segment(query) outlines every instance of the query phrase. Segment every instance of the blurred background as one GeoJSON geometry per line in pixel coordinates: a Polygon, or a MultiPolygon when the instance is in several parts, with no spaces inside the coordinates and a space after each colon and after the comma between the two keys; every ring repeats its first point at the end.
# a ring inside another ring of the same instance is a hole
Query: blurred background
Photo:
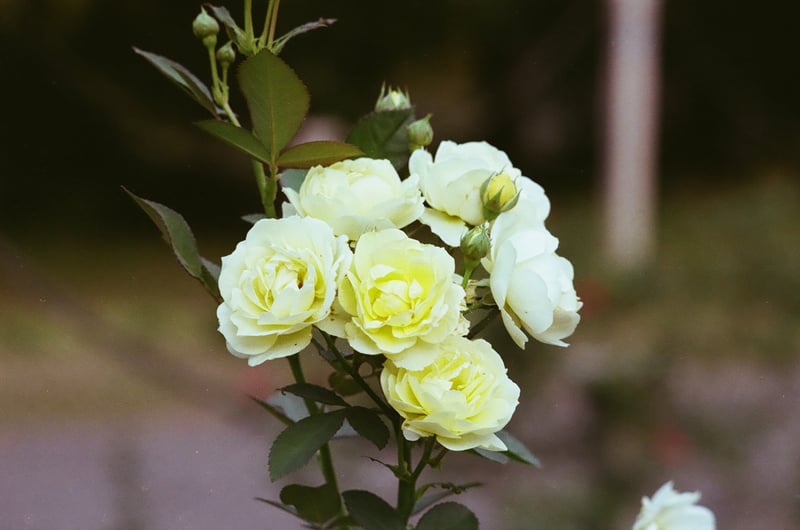
{"type": "MultiPolygon", "coordinates": [[[[800,528],[800,370],[800,62],[796,61],[798,3],[772,0],[746,7],[719,0],[666,0],[653,12],[657,30],[649,48],[656,58],[650,104],[641,112],[652,156],[640,166],[653,185],[637,209],[648,224],[648,252],[623,266],[609,251],[609,180],[612,170],[611,109],[627,106],[610,96],[613,53],[626,41],[611,21],[611,1],[539,0],[369,2],[309,0],[282,4],[279,32],[322,16],[339,19],[334,26],[296,38],[283,52],[312,94],[312,125],[342,134],[373,105],[383,81],[408,89],[420,115],[432,112],[436,140],[486,140],[507,152],[516,166],[547,189],[553,207],[547,226],[561,241],[559,253],[574,262],[583,320],[566,350],[530,343],[527,352],[504,349],[510,374],[524,391],[510,428],[543,461],[543,468],[487,465],[466,454],[447,459],[441,480],[485,480],[487,487],[463,495],[487,529],[630,529],[641,497],[671,479],[678,490],[700,490],[722,529],[800,528]]],[[[215,259],[230,252],[249,227],[238,216],[259,211],[258,198],[247,160],[190,125],[205,113],[131,51],[132,45],[173,58],[207,81],[205,52],[190,32],[198,1],[0,0],[0,97],[4,112],[0,127],[0,528],[152,529],[299,528],[298,524],[253,497],[276,498],[281,484],[269,484],[266,452],[280,427],[246,397],[267,395],[290,378],[284,362],[251,368],[228,354],[216,330],[215,304],[181,269],[150,223],[120,188],[176,208],[192,225],[203,255],[215,259]]],[[[370,481],[392,496],[389,473],[363,456],[371,450],[344,440],[336,445],[346,488],[370,481]]],[[[241,21],[239,4],[226,6],[241,21]]],[[[309,465],[306,482],[319,480],[309,465]]]]}

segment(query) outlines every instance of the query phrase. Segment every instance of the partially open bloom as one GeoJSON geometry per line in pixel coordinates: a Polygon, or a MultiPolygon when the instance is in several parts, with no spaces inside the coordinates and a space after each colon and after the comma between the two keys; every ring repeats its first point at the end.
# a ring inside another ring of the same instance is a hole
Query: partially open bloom
{"type": "Polygon", "coordinates": [[[483,206],[483,212],[484,216],[488,221],[492,221],[500,214],[511,210],[517,203],[519,199],[520,193],[513,179],[507,173],[498,173],[488,178],[483,184],[481,188],[481,199],[483,206]]]}
{"type": "Polygon", "coordinates": [[[699,492],[680,493],[674,490],[672,482],[667,482],[651,498],[643,497],[642,502],[642,508],[631,530],[712,530],[716,528],[714,514],[707,508],[696,504],[701,496],[699,492]]]}
{"type": "Polygon", "coordinates": [[[223,301],[218,308],[219,330],[225,337],[229,351],[235,356],[247,359],[252,367],[267,360],[293,355],[310,344],[313,324],[324,326],[334,300],[337,284],[351,263],[352,255],[345,237],[335,237],[330,227],[320,220],[293,216],[282,219],[263,219],[257,222],[230,255],[222,258],[219,286],[223,301]]]}
{"type": "Polygon", "coordinates": [[[454,260],[443,248],[418,242],[396,228],[362,234],[355,248],[353,263],[339,287],[339,301],[342,308],[353,318],[343,327],[346,337],[353,348],[361,353],[374,355],[384,354],[390,357],[416,345],[420,347],[441,342],[454,333],[465,334],[468,324],[459,311],[465,295],[462,288],[454,282],[454,260]]]}
{"type": "MultiPolygon", "coordinates": [[[[539,229],[505,232],[502,228],[492,232],[492,248],[490,257],[483,261],[484,266],[490,273],[489,281],[492,294],[500,310],[503,322],[512,339],[520,348],[524,348],[527,338],[523,329],[534,338],[544,343],[562,346],[568,345],[562,340],[573,333],[580,319],[578,312],[582,304],[578,298],[573,285],[573,267],[569,261],[555,253],[559,241],[543,228],[539,229]]],[[[497,219],[498,223],[502,218],[504,214],[497,219]]]]}
{"type": "Polygon", "coordinates": [[[420,220],[429,226],[434,233],[450,246],[457,247],[463,234],[468,230],[468,225],[475,226],[480,224],[485,220],[483,212],[483,203],[481,199],[481,187],[492,175],[504,173],[513,181],[522,175],[513,165],[505,153],[485,142],[472,142],[457,144],[451,141],[442,141],[439,146],[434,157],[425,150],[415,150],[409,160],[409,169],[411,176],[419,176],[420,188],[430,208],[426,209],[420,220]]]}
{"type": "Polygon", "coordinates": [[[436,346],[434,354],[426,365],[414,370],[401,367],[395,361],[406,355],[387,359],[381,374],[381,387],[390,405],[405,419],[402,426],[404,437],[413,441],[422,437],[435,436],[438,442],[448,449],[458,451],[478,447],[494,451],[507,450],[506,446],[495,434],[509,422],[518,403],[520,388],[506,375],[506,369],[499,354],[484,339],[472,340],[462,337],[453,336],[436,346]]]}
{"type": "Polygon", "coordinates": [[[365,158],[353,160],[344,160],[326,167],[316,166],[309,170],[298,192],[284,187],[286,196],[298,214],[317,218],[325,221],[332,227],[336,235],[347,235],[350,240],[357,240],[364,232],[389,228],[402,228],[419,218],[423,211],[423,200],[418,189],[418,180],[414,177],[402,181],[390,161],[365,158]]]}
{"type": "Polygon", "coordinates": [[[522,177],[513,182],[518,193],[515,204],[511,208],[505,207],[498,215],[492,229],[494,233],[501,232],[508,233],[532,229],[542,229],[550,210],[550,203],[542,187],[529,178],[522,177]]]}

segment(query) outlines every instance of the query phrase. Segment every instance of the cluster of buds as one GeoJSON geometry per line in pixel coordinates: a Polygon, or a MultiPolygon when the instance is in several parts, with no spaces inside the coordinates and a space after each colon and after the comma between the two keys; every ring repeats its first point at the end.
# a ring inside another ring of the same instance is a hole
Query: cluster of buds
{"type": "MultiPolygon", "coordinates": [[[[404,110],[408,110],[413,108],[408,92],[396,88],[388,87],[384,84],[375,105],[374,110],[377,112],[386,112],[404,110]]],[[[433,115],[429,114],[423,118],[416,120],[406,126],[405,131],[409,151],[412,152],[418,149],[426,147],[432,143],[433,137],[433,130],[430,124],[430,119],[433,115]]]]}

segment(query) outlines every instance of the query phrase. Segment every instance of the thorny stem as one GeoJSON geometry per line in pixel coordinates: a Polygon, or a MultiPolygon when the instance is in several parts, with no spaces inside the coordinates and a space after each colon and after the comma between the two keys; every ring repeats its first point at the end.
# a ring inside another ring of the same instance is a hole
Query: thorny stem
{"type": "Polygon", "coordinates": [[[415,501],[415,494],[416,478],[411,471],[411,446],[404,437],[402,432],[401,423],[399,419],[394,422],[395,426],[395,433],[397,449],[398,486],[397,495],[397,510],[403,521],[407,521],[411,514],[415,501]]]}
{"type": "MultiPolygon", "coordinates": [[[[430,458],[436,440],[432,437],[427,439],[420,459],[412,469],[412,442],[406,441],[402,431],[403,418],[386,403],[361,376],[358,371],[341,353],[336,346],[335,339],[323,331],[321,334],[325,340],[327,348],[335,357],[343,368],[387,416],[391,421],[395,437],[397,449],[397,460],[396,475],[398,479],[397,502],[397,510],[403,521],[407,522],[411,515],[416,501],[416,483],[419,477],[426,467],[431,463],[430,458]]],[[[313,341],[319,350],[324,346],[318,342],[313,341]]],[[[443,455],[439,455],[436,462],[440,461],[443,455]]]]}

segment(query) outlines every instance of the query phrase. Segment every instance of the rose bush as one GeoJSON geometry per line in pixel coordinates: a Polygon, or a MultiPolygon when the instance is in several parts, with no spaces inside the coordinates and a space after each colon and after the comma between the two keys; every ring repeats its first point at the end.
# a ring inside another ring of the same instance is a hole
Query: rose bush
{"type": "MultiPolygon", "coordinates": [[[[345,160],[326,167],[316,166],[309,170],[299,190],[283,189],[293,209],[300,215],[318,218],[328,223],[336,235],[347,235],[350,240],[356,240],[366,231],[390,228],[402,228],[419,218],[423,211],[423,200],[418,188],[418,177],[412,177],[402,181],[389,160],[377,160],[369,158],[361,158],[354,160],[345,160]]],[[[290,214],[292,210],[287,210],[284,214],[290,214]]]]}
{"type": "MultiPolygon", "coordinates": [[[[362,353],[373,355],[385,354],[389,357],[417,345],[417,352],[424,351],[424,346],[441,342],[453,334],[463,334],[467,332],[468,323],[461,314],[465,292],[454,280],[455,264],[453,258],[442,248],[418,242],[396,228],[363,234],[356,244],[352,265],[339,286],[339,301],[342,308],[352,318],[344,325],[344,334],[353,348],[362,353]]],[[[406,361],[412,362],[410,355],[406,361]]]]}
{"type": "Polygon", "coordinates": [[[463,337],[452,336],[436,346],[426,365],[416,369],[407,369],[397,364],[405,354],[390,358],[385,362],[381,377],[381,387],[389,403],[404,419],[402,426],[404,437],[411,441],[434,435],[440,444],[450,450],[460,451],[477,447],[494,451],[506,451],[506,446],[495,434],[509,422],[518,403],[520,388],[506,376],[506,369],[499,354],[485,340],[470,340],[463,337]]]}
{"type": "Polygon", "coordinates": [[[480,225],[484,220],[481,187],[486,180],[494,174],[505,173],[514,181],[521,176],[521,172],[514,168],[506,153],[485,142],[472,142],[457,144],[451,141],[442,141],[439,146],[434,157],[427,151],[420,149],[413,152],[409,160],[409,171],[411,176],[418,176],[422,193],[430,208],[426,208],[420,219],[424,223],[447,244],[454,247],[458,246],[462,235],[468,230],[468,225],[480,225]]]}
{"type": "Polygon", "coordinates": [[[674,490],[672,482],[666,482],[651,498],[643,497],[642,502],[642,507],[633,526],[632,530],[712,530],[716,528],[714,514],[707,508],[696,504],[701,496],[699,492],[680,493],[674,490]]]}
{"type": "Polygon", "coordinates": [[[345,236],[336,237],[328,224],[316,219],[293,216],[282,219],[262,219],[255,224],[230,255],[223,257],[219,280],[219,288],[223,301],[218,308],[219,331],[224,335],[229,351],[234,355],[247,359],[252,367],[267,360],[293,355],[310,344],[313,323],[324,327],[336,293],[336,287],[351,263],[352,255],[345,236]]]}

